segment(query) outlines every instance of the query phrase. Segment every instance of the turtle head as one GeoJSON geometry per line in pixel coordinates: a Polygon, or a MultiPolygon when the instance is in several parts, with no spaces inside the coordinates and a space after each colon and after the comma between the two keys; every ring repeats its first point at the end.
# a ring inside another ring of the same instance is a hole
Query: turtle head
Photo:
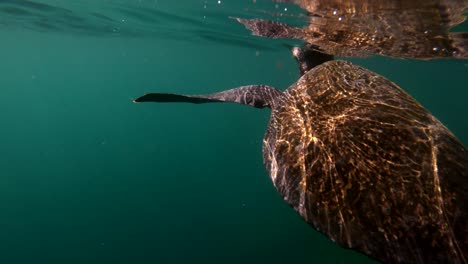
{"type": "Polygon", "coordinates": [[[305,44],[304,48],[294,47],[292,49],[292,53],[299,65],[299,70],[301,76],[313,68],[321,64],[334,59],[334,56],[321,52],[317,46],[309,44],[305,44]]]}

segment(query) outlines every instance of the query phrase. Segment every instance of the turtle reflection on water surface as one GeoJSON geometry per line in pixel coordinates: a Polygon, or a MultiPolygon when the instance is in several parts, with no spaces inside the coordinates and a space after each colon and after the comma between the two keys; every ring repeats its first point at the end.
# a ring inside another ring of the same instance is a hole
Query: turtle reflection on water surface
{"type": "Polygon", "coordinates": [[[465,19],[465,13],[468,8],[468,0],[325,0],[273,0],[277,2],[292,2],[303,8],[308,13],[304,21],[307,25],[302,28],[291,26],[273,21],[254,19],[237,19],[252,31],[253,35],[275,38],[301,39],[316,49],[325,53],[338,56],[355,57],[363,57],[373,54],[402,58],[430,59],[435,58],[449,58],[468,59],[468,32],[450,32],[454,27],[462,23],[465,19]]]}
{"type": "Polygon", "coordinates": [[[311,225],[344,247],[353,248],[383,262],[424,263],[441,263],[446,262],[463,263],[467,249],[467,215],[466,204],[468,154],[465,148],[450,131],[416,101],[394,83],[375,73],[344,61],[330,61],[317,66],[304,74],[298,81],[283,92],[265,85],[251,85],[206,95],[146,94],[134,102],[184,102],[197,103],[220,102],[234,102],[259,108],[270,107],[272,111],[263,142],[263,153],[264,163],[277,190],[292,207],[311,225]]]}

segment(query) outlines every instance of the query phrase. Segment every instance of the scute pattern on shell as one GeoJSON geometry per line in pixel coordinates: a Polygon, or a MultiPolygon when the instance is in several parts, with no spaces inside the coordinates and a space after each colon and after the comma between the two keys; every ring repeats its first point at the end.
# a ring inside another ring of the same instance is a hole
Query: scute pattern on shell
{"type": "Polygon", "coordinates": [[[384,262],[421,263],[464,263],[466,259],[468,235],[467,210],[468,154],[465,147],[434,117],[415,100],[395,84],[379,75],[345,61],[330,61],[311,70],[284,92],[273,109],[263,144],[264,163],[276,188],[284,198],[309,224],[343,246],[357,249],[384,262]]]}

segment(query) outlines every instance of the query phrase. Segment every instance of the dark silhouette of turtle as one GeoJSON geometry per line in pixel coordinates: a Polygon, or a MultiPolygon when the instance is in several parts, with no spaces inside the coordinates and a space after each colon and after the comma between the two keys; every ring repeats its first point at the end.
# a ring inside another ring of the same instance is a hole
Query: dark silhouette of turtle
{"type": "Polygon", "coordinates": [[[265,85],[250,85],[208,95],[186,95],[153,93],[137,98],[134,102],[186,102],[191,103],[234,102],[259,108],[270,107],[272,111],[263,142],[263,152],[264,164],[277,190],[305,221],[343,247],[355,249],[380,261],[394,263],[466,263],[468,234],[467,207],[468,153],[463,144],[442,124],[414,99],[394,83],[375,73],[345,61],[326,61],[333,58],[322,54],[312,54],[296,49],[294,53],[299,62],[303,76],[283,92],[265,85]],[[311,59],[317,59],[323,63],[311,69],[316,63],[311,59]]]}
{"type": "Polygon", "coordinates": [[[362,57],[373,54],[402,58],[428,59],[433,58],[451,58],[468,59],[468,32],[448,32],[454,27],[462,23],[465,19],[465,13],[468,6],[468,0],[321,0],[278,0],[274,2],[291,2],[297,4],[307,12],[306,27],[294,27],[274,21],[255,19],[237,19],[252,31],[253,35],[275,38],[287,38],[303,40],[318,50],[330,54],[339,56],[362,57]]]}

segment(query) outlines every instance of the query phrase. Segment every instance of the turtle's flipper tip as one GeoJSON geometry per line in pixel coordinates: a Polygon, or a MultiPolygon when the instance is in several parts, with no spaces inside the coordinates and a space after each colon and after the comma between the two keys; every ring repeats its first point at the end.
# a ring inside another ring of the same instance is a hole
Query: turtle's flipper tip
{"type": "Polygon", "coordinates": [[[147,93],[133,100],[134,103],[151,102],[159,102],[157,103],[166,102],[180,102],[182,97],[182,99],[186,97],[187,96],[175,94],[157,93],[147,93]]]}
{"type": "Polygon", "coordinates": [[[154,98],[157,98],[161,95],[159,94],[147,93],[141,96],[136,97],[138,98],[133,99],[133,101],[135,104],[147,102],[158,102],[160,101],[154,98]]]}
{"type": "Polygon", "coordinates": [[[242,19],[243,21],[243,19],[237,17],[229,16],[228,18],[233,20],[237,20],[239,23],[242,19]]]}
{"type": "Polygon", "coordinates": [[[229,17],[234,20],[241,24],[247,29],[251,31],[254,36],[255,34],[255,29],[254,24],[255,26],[255,21],[257,21],[257,19],[245,19],[237,17],[229,17]]]}
{"type": "Polygon", "coordinates": [[[135,98],[137,99],[132,99],[132,102],[135,103],[140,103],[139,98],[135,98]]]}

